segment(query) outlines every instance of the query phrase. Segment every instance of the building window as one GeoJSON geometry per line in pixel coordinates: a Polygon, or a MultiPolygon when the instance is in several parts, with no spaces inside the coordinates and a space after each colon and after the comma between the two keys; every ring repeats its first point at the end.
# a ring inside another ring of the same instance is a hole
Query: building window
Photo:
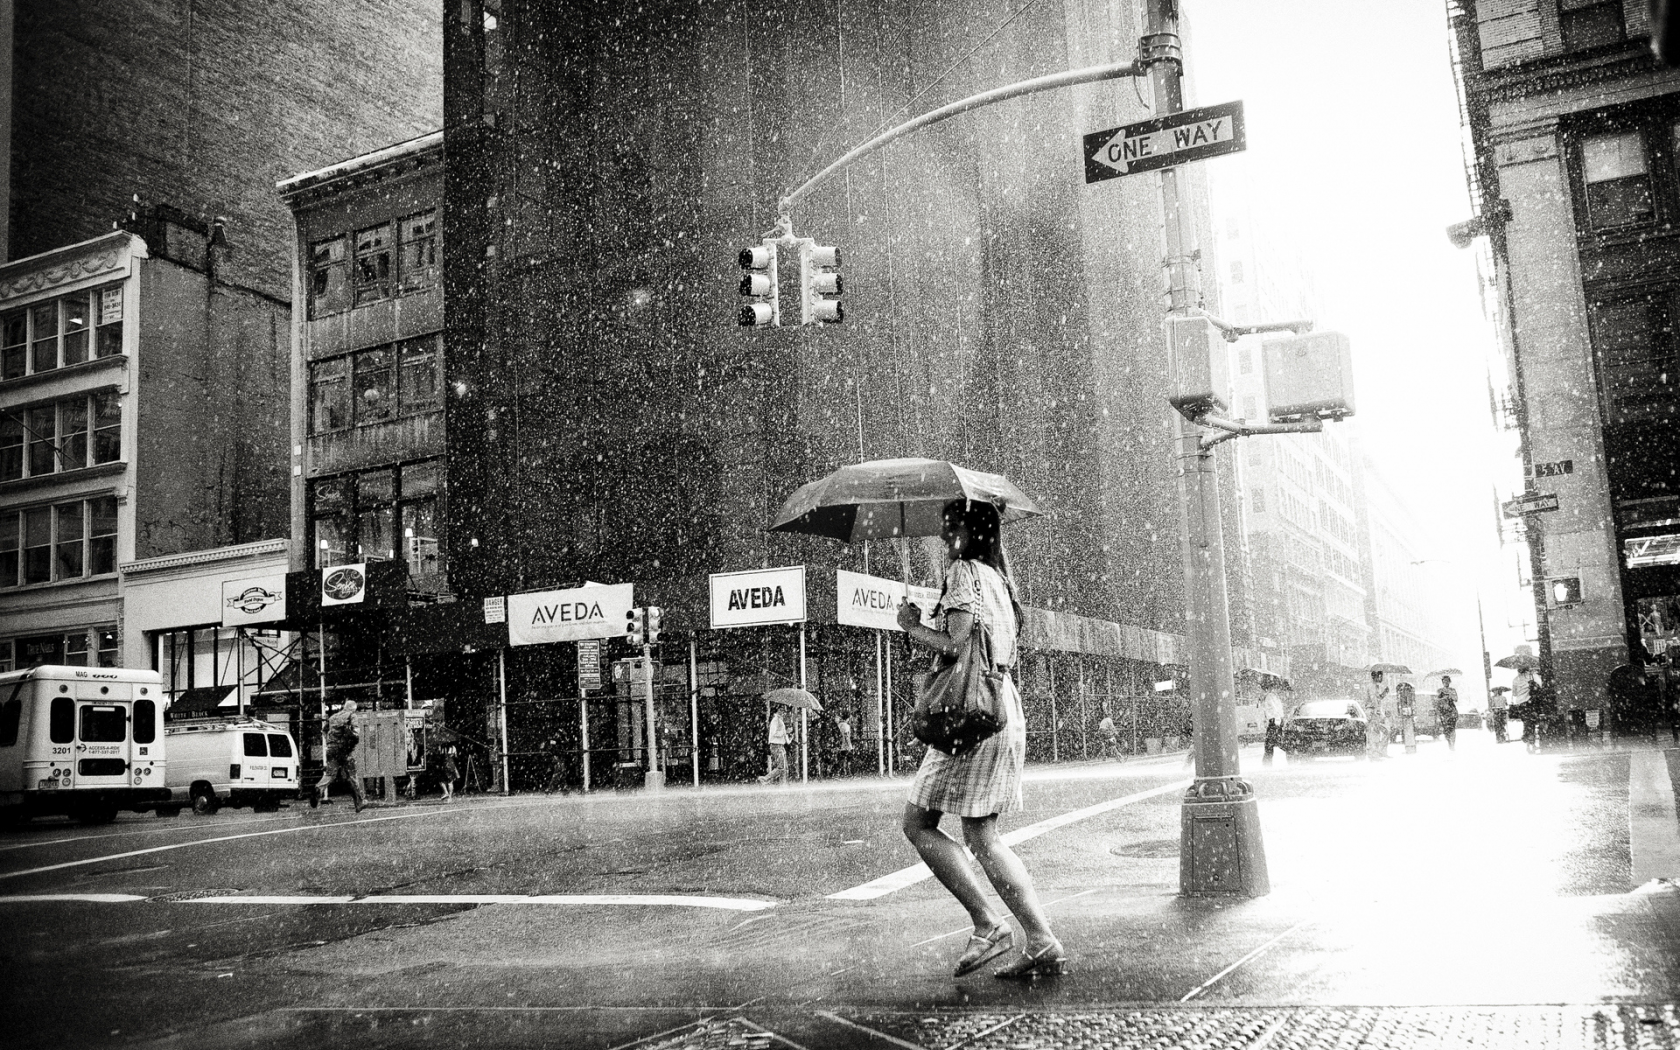
{"type": "Polygon", "coordinates": [[[111,356],[122,352],[122,290],[120,285],[76,294],[0,315],[0,380],[9,380],[86,362],[91,358],[111,356]]]}
{"type": "MultiPolygon", "coordinates": [[[[60,633],[0,640],[0,670],[7,671],[48,664],[87,666],[93,653],[99,667],[117,667],[117,633],[115,625],[107,624],[87,628],[78,628],[60,633]]],[[[55,707],[51,715],[53,741],[63,743],[72,740],[71,726],[74,715],[74,703],[66,696],[67,705],[61,710],[55,707]]]]}
{"type": "Polygon", "coordinates": [[[441,460],[428,460],[402,466],[316,480],[310,487],[311,523],[317,567],[364,561],[404,559],[413,575],[443,572],[441,496],[443,490],[441,460]]]}
{"type": "Polygon", "coordinates": [[[1264,492],[1263,488],[1257,487],[1252,490],[1251,498],[1252,512],[1258,514],[1266,512],[1266,505],[1264,492]]]}
{"type": "Polygon", "coordinates": [[[311,433],[319,434],[344,429],[350,426],[352,417],[350,408],[349,379],[350,357],[342,357],[319,362],[311,366],[311,433]]]}
{"type": "Polygon", "coordinates": [[[121,409],[118,393],[106,392],[92,395],[93,412],[95,428],[93,432],[93,462],[99,464],[118,461],[121,457],[121,409]]]}
{"type": "Polygon", "coordinates": [[[1244,280],[1244,268],[1242,260],[1232,261],[1230,265],[1231,282],[1234,284],[1242,284],[1244,280]]]}
{"type": "Polygon", "coordinates": [[[353,377],[354,413],[358,425],[389,420],[397,415],[397,398],[394,351],[390,346],[361,351],[354,356],[353,377]]]}
{"type": "Polygon", "coordinates": [[[1560,12],[1560,28],[1564,52],[1575,52],[1620,42],[1626,38],[1621,0],[1593,2],[1589,0],[1564,0],[1564,10],[1560,12]]]}
{"type": "Polygon", "coordinates": [[[392,295],[391,226],[388,222],[355,231],[354,305],[359,305],[387,298],[392,295]]]}
{"type": "Polygon", "coordinates": [[[1252,374],[1253,368],[1253,361],[1251,348],[1247,346],[1239,346],[1238,351],[1239,368],[1240,374],[1252,374]]]}
{"type": "Polygon", "coordinates": [[[311,433],[320,434],[436,410],[442,405],[441,357],[436,336],[399,344],[378,347],[313,364],[311,370],[311,433]]]}
{"type": "Polygon", "coordinates": [[[84,558],[84,505],[79,502],[60,505],[54,508],[56,527],[54,577],[60,579],[80,578],[83,574],[84,558]]]}
{"type": "Polygon", "coordinates": [[[27,342],[28,320],[26,311],[19,309],[0,316],[0,380],[8,380],[23,377],[27,372],[27,342]]]}
{"type": "Polygon", "coordinates": [[[23,560],[22,584],[50,582],[51,578],[51,508],[37,508],[22,512],[23,560]]]}
{"type": "Polygon", "coordinates": [[[95,293],[95,300],[98,305],[98,322],[96,332],[96,356],[102,358],[123,353],[123,299],[121,285],[102,289],[95,293]]]}
{"type": "Polygon", "coordinates": [[[92,464],[115,462],[121,458],[121,407],[118,393],[104,392],[0,414],[0,482],[79,469],[92,464]]]}
{"type": "Polygon", "coordinates": [[[1674,424],[1680,397],[1680,354],[1672,328],[1676,311],[1666,297],[1654,300],[1648,299],[1595,304],[1591,312],[1591,327],[1605,422],[1609,425],[1648,423],[1674,424]]]}
{"type": "Polygon", "coordinates": [[[104,575],[116,572],[117,502],[115,496],[109,496],[87,500],[89,515],[88,565],[90,575],[104,575]]]}
{"type": "Polygon", "coordinates": [[[433,209],[402,219],[399,223],[401,246],[399,264],[400,286],[403,293],[434,285],[438,282],[439,274],[437,211],[433,209]]]}
{"type": "Polygon", "coordinates": [[[58,322],[59,306],[57,300],[32,307],[29,312],[31,334],[30,349],[30,367],[32,372],[44,372],[58,367],[59,342],[58,338],[59,326],[58,322]]]}
{"type": "Polygon", "coordinates": [[[1650,221],[1654,214],[1651,186],[1643,135],[1636,130],[1587,137],[1581,141],[1581,157],[1589,225],[1594,229],[1604,229],[1650,221]]]}
{"type": "Polygon", "coordinates": [[[437,285],[441,278],[441,241],[437,208],[354,231],[353,242],[346,234],[310,243],[310,280],[309,315],[312,319],[437,285]]]}
{"type": "Polygon", "coordinates": [[[440,357],[435,339],[428,338],[404,343],[400,349],[400,410],[405,413],[423,411],[441,406],[441,380],[440,357]]]}
{"type": "Polygon", "coordinates": [[[70,580],[115,573],[117,518],[115,496],[0,513],[0,588],[70,580]]]}
{"type": "Polygon", "coordinates": [[[309,317],[313,319],[342,311],[349,306],[349,265],[346,252],[346,237],[340,236],[315,242],[310,246],[311,270],[309,306],[309,317]]]}

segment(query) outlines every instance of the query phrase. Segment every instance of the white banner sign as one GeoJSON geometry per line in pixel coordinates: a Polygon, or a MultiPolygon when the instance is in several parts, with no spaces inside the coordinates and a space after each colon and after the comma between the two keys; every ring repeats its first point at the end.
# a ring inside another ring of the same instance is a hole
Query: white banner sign
{"type": "Polygon", "coordinates": [[[597,585],[563,590],[522,593],[508,596],[506,612],[510,645],[514,646],[618,637],[624,636],[628,612],[634,606],[633,584],[597,585]]]}
{"type": "Polygon", "coordinates": [[[366,593],[366,563],[358,563],[321,568],[321,603],[323,607],[363,603],[366,593]]]}
{"type": "Polygon", "coordinates": [[[897,631],[897,609],[907,596],[922,610],[922,622],[931,628],[936,627],[933,611],[941,593],[935,588],[907,586],[905,582],[837,569],[837,621],[842,624],[875,629],[897,631]]]}
{"type": "Polygon", "coordinates": [[[225,628],[285,620],[286,614],[285,573],[279,573],[260,577],[221,582],[221,623],[225,628]]]}
{"type": "Polygon", "coordinates": [[[790,567],[710,575],[710,626],[715,629],[803,622],[806,618],[805,565],[790,567]]]}

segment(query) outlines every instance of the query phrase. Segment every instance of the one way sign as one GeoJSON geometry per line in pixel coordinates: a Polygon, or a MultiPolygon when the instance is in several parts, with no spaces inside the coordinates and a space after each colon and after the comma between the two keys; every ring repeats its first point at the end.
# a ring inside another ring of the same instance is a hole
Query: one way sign
{"type": "Polygon", "coordinates": [[[1116,128],[1087,134],[1083,137],[1086,182],[1091,183],[1245,150],[1246,144],[1242,101],[1237,101],[1183,112],[1116,128]]]}

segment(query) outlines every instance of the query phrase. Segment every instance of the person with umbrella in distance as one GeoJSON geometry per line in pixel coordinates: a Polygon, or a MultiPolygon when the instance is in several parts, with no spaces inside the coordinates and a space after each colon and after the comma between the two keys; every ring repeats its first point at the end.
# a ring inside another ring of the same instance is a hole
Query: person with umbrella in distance
{"type": "Polygon", "coordinates": [[[1496,744],[1507,743],[1508,702],[1507,695],[1511,690],[1507,686],[1496,686],[1491,689],[1488,702],[1489,708],[1489,727],[1495,734],[1496,744]]]}
{"type": "Polygon", "coordinates": [[[767,774],[758,778],[759,783],[775,782],[785,786],[789,781],[787,746],[791,739],[782,716],[780,707],[772,703],[766,739],[768,744],[770,760],[770,769],[767,774]]]}
{"type": "MultiPolygon", "coordinates": [[[[1026,735],[1019,695],[1007,674],[1004,679],[1008,716],[1004,728],[958,758],[929,747],[917,773],[902,821],[903,831],[929,869],[968,912],[974,929],[954,969],[962,977],[1012,947],[1013,931],[985,894],[961,846],[939,826],[945,813],[959,816],[965,841],[1000,898],[1021,925],[1025,940],[1020,958],[994,972],[999,978],[1025,978],[1066,972],[1067,953],[1053,933],[1026,867],[998,834],[998,815],[1021,808],[1021,772],[1024,764],[1026,735]]],[[[1020,613],[1004,561],[998,509],[987,502],[956,500],[945,506],[943,537],[951,563],[938,607],[944,630],[923,626],[920,608],[908,602],[899,608],[898,625],[916,644],[947,656],[959,653],[978,618],[992,631],[993,657],[1001,668],[1014,664],[1020,613]]]]}
{"type": "Polygon", "coordinates": [[[1456,729],[1458,718],[1458,695],[1449,674],[1442,673],[1441,682],[1436,694],[1435,702],[1439,731],[1447,743],[1450,751],[1456,749],[1456,729]]]}
{"type": "Polygon", "coordinates": [[[1384,682],[1387,665],[1376,665],[1370,671],[1370,682],[1365,691],[1365,712],[1367,720],[1367,757],[1372,760],[1387,758],[1389,731],[1385,716],[1391,695],[1390,687],[1384,682]]]}

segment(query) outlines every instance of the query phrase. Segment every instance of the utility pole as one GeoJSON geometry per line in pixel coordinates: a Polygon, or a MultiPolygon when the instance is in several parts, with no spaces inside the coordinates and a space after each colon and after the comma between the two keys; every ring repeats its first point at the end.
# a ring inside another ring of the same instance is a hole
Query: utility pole
{"type": "MultiPolygon", "coordinates": [[[[1190,685],[1194,708],[1194,781],[1184,798],[1181,811],[1180,892],[1185,895],[1227,894],[1257,896],[1269,893],[1269,880],[1254,788],[1239,776],[1228,604],[1215,446],[1204,447],[1200,426],[1180,417],[1177,430],[1182,468],[1180,519],[1186,550],[1187,592],[1191,646],[1190,685]]],[[[1148,0],[1148,32],[1141,42],[1141,60],[1151,77],[1157,118],[1182,111],[1182,60],[1177,0],[1148,0]]],[[[1159,170],[1169,285],[1171,315],[1189,316],[1193,307],[1176,168],[1169,166],[1159,170]]]]}

